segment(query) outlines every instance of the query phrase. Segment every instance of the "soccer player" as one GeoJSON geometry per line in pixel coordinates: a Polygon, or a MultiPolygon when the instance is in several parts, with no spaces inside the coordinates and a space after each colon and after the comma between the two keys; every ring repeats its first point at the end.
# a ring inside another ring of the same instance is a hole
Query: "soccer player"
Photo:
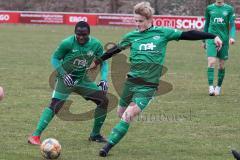
{"type": "Polygon", "coordinates": [[[103,53],[103,48],[99,40],[91,36],[90,35],[90,27],[88,23],[83,21],[79,21],[75,26],[75,34],[68,37],[61,42],[54,52],[51,58],[51,63],[58,73],[56,80],[55,88],[53,92],[51,102],[48,107],[45,108],[41,116],[36,129],[30,137],[29,135],[28,141],[30,144],[37,145],[41,145],[40,135],[50,122],[54,116],[61,108],[72,92],[77,93],[87,100],[91,100],[93,102],[97,105],[95,111],[93,128],[89,138],[90,141],[102,142],[106,142],[106,140],[100,133],[101,128],[105,120],[107,111],[108,101],[106,96],[106,92],[108,88],[107,80],[108,70],[108,63],[106,62],[101,63],[101,80],[98,85],[89,79],[86,68],[91,64],[95,57],[100,57],[103,53]]]}
{"type": "Polygon", "coordinates": [[[216,2],[210,5],[206,8],[205,14],[205,18],[206,22],[205,21],[204,31],[210,33],[218,35],[223,42],[223,46],[221,50],[217,51],[217,50],[214,44],[213,40],[207,40],[207,41],[203,43],[203,47],[206,48],[206,52],[208,57],[208,66],[207,73],[209,88],[209,95],[212,96],[217,96],[221,94],[221,88],[225,74],[225,65],[224,67],[225,62],[228,58],[229,43],[230,44],[234,44],[235,42],[236,34],[235,21],[235,16],[233,7],[224,3],[224,0],[216,0],[216,2]],[[217,61],[217,59],[219,64],[218,69],[218,80],[217,85],[214,89],[214,68],[217,61]]]}
{"type": "Polygon", "coordinates": [[[193,30],[184,32],[176,29],[152,26],[154,10],[148,2],[141,2],[134,6],[134,17],[137,29],[124,35],[123,39],[119,44],[108,50],[99,59],[94,60],[89,69],[95,69],[99,63],[100,64],[107,59],[127,48],[130,47],[130,70],[127,74],[127,77],[120,100],[117,112],[121,120],[112,130],[108,138],[107,144],[100,150],[99,155],[103,157],[107,156],[110,149],[118,143],[124,136],[127,132],[130,124],[133,119],[148,106],[150,101],[153,97],[158,87],[160,76],[161,76],[162,68],[165,58],[166,48],[169,41],[176,40],[190,40],[213,39],[215,44],[221,49],[222,42],[219,37],[213,34],[193,30]]]}

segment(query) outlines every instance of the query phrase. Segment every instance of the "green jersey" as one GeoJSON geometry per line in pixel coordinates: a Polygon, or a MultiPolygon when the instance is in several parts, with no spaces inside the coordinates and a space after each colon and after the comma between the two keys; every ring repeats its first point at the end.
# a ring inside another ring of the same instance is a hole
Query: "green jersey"
{"type": "Polygon", "coordinates": [[[130,63],[130,70],[128,74],[130,76],[134,78],[142,78],[144,81],[154,83],[159,83],[160,75],[161,77],[162,68],[165,58],[167,43],[172,40],[178,40],[180,36],[182,33],[182,31],[170,28],[160,27],[156,27],[154,26],[143,32],[140,32],[137,30],[131,32],[125,35],[123,39],[119,44],[119,47],[123,49],[129,47],[130,47],[130,57],[129,55],[130,63]]]}
{"type": "Polygon", "coordinates": [[[229,26],[231,22],[234,22],[235,18],[234,10],[232,6],[225,4],[221,6],[219,6],[214,3],[208,6],[205,12],[205,24],[204,31],[218,35],[223,41],[228,43],[229,37],[229,26]]]}
{"type": "Polygon", "coordinates": [[[54,68],[58,68],[57,70],[63,69],[64,71],[77,77],[81,77],[85,75],[86,71],[86,69],[92,62],[94,58],[96,58],[100,57],[103,53],[103,48],[99,40],[91,36],[89,36],[89,41],[83,45],[80,45],[77,40],[75,36],[76,35],[73,35],[63,40],[54,52],[52,58],[60,61],[60,64],[55,64],[54,68]]]}

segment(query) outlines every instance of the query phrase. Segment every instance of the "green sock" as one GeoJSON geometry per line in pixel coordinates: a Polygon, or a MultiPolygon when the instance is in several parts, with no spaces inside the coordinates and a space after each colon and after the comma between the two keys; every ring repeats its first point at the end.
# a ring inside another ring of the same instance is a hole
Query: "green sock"
{"type": "Polygon", "coordinates": [[[91,136],[95,136],[100,134],[100,131],[103,124],[105,120],[107,113],[107,109],[103,109],[103,108],[98,107],[95,109],[94,122],[94,123],[92,131],[90,135],[91,136]]]}
{"type": "Polygon", "coordinates": [[[47,126],[52,119],[54,115],[54,112],[48,107],[46,108],[45,108],[43,112],[37,125],[37,127],[34,133],[33,132],[33,136],[40,136],[42,132],[47,126]]]}
{"type": "Polygon", "coordinates": [[[225,74],[225,68],[223,69],[218,69],[218,84],[216,84],[220,87],[221,87],[225,74]]]}
{"type": "Polygon", "coordinates": [[[207,71],[208,81],[209,86],[213,86],[214,76],[214,68],[212,68],[208,67],[207,71]]]}
{"type": "Polygon", "coordinates": [[[109,136],[108,141],[109,143],[114,145],[118,143],[124,136],[127,132],[129,127],[129,123],[126,122],[122,120],[112,129],[112,131],[109,136]]]}

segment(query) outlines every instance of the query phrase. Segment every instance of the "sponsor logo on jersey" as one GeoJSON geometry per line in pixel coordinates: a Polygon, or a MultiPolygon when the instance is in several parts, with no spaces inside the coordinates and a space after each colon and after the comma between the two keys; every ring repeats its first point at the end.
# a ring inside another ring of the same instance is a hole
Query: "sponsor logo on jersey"
{"type": "Polygon", "coordinates": [[[87,62],[87,61],[85,58],[84,60],[76,58],[73,62],[73,65],[78,68],[82,68],[86,66],[87,62]]]}
{"type": "Polygon", "coordinates": [[[139,46],[139,50],[142,50],[140,51],[145,50],[143,51],[150,50],[155,50],[153,49],[157,46],[153,44],[153,42],[150,43],[142,44],[139,46]]]}
{"type": "Polygon", "coordinates": [[[225,10],[223,13],[224,16],[227,16],[228,14],[227,10],[226,12],[225,10]]]}
{"type": "Polygon", "coordinates": [[[90,51],[87,52],[87,56],[89,56],[89,57],[93,56],[94,52],[90,50],[90,51]]]}
{"type": "Polygon", "coordinates": [[[80,50],[74,49],[71,51],[74,53],[79,51],[80,50]]]}
{"type": "Polygon", "coordinates": [[[214,18],[214,23],[222,23],[220,24],[224,23],[224,19],[221,17],[217,17],[219,18],[214,18]]]}
{"type": "Polygon", "coordinates": [[[159,40],[160,38],[160,36],[154,36],[153,39],[155,40],[159,40]]]}

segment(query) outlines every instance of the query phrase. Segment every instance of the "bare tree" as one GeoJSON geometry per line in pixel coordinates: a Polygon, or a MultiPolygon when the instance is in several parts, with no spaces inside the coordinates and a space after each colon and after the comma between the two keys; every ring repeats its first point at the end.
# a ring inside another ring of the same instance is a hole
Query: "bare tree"
{"type": "Polygon", "coordinates": [[[83,0],[83,12],[87,12],[87,0],[83,0]]]}
{"type": "Polygon", "coordinates": [[[118,7],[118,0],[111,0],[110,4],[111,6],[111,12],[113,13],[117,13],[118,7]]]}
{"type": "Polygon", "coordinates": [[[159,13],[159,9],[158,0],[154,0],[154,2],[155,14],[158,15],[159,13]]]}
{"type": "Polygon", "coordinates": [[[206,0],[206,6],[212,3],[212,1],[210,0],[206,0]]]}

